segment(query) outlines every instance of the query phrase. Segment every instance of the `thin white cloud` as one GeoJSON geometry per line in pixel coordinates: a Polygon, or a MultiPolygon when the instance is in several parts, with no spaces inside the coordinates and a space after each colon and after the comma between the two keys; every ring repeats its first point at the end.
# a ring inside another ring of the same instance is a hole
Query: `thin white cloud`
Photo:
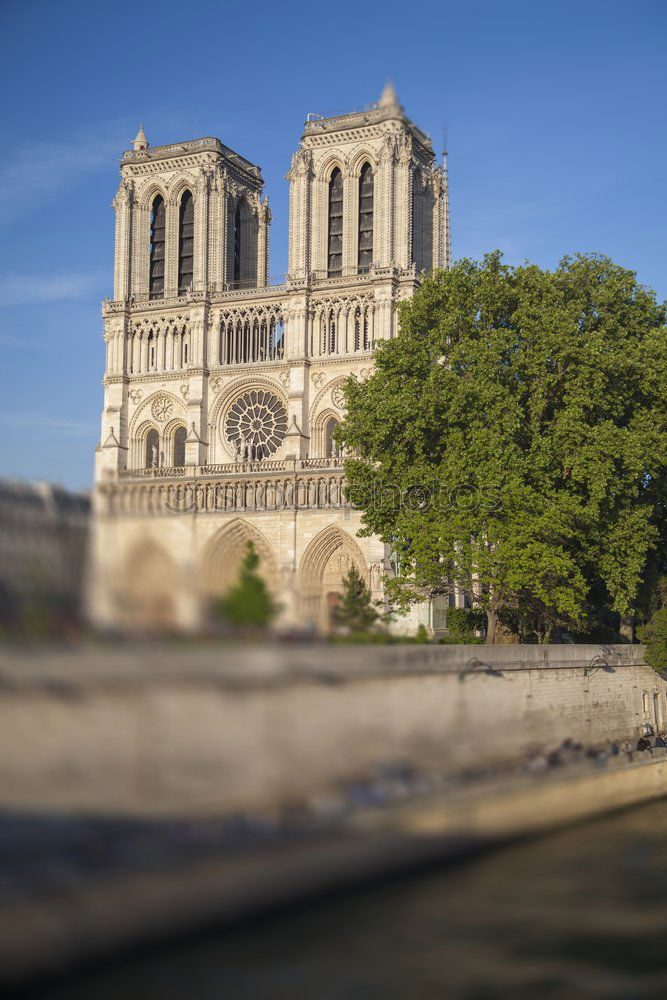
{"type": "MultiPolygon", "coordinates": [[[[15,151],[13,157],[5,157],[0,166],[0,224],[8,224],[77,185],[84,177],[109,168],[114,169],[124,151],[130,148],[132,137],[137,133],[140,117],[139,112],[135,121],[111,120],[89,130],[86,134],[72,137],[62,142],[36,141],[26,144],[15,151]]],[[[168,113],[160,112],[151,114],[146,126],[150,136],[152,127],[159,133],[165,130],[174,134],[179,131],[181,120],[189,120],[179,112],[168,113]]]]}
{"type": "Polygon", "coordinates": [[[77,141],[60,143],[39,141],[26,145],[16,152],[15,156],[0,168],[0,219],[6,224],[14,221],[26,212],[51,200],[78,183],[82,177],[107,167],[120,157],[121,151],[129,146],[125,130],[113,126],[104,132],[91,135],[77,141]]]}
{"type": "Polygon", "coordinates": [[[36,414],[19,415],[11,414],[0,414],[0,425],[26,431],[50,431],[63,436],[87,436],[97,433],[99,429],[98,425],[91,422],[83,422],[64,420],[36,414]]]}
{"type": "Polygon", "coordinates": [[[11,274],[0,278],[0,308],[4,308],[71,300],[82,299],[101,293],[108,282],[108,275],[100,271],[84,273],[69,273],[58,275],[27,275],[11,274]]]}

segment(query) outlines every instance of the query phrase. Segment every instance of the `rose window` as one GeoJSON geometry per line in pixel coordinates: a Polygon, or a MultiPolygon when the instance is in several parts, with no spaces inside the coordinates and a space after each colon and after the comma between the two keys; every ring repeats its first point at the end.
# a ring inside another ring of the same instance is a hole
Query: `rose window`
{"type": "Polygon", "coordinates": [[[172,401],[166,396],[159,396],[154,401],[151,408],[151,411],[154,418],[160,421],[165,421],[170,417],[173,409],[172,401]]]}
{"type": "Polygon", "coordinates": [[[252,390],[239,397],[230,408],[226,422],[226,435],[236,455],[242,460],[255,460],[267,457],[275,452],[283,441],[287,428],[287,413],[279,399],[270,392],[261,390],[252,390]]]}

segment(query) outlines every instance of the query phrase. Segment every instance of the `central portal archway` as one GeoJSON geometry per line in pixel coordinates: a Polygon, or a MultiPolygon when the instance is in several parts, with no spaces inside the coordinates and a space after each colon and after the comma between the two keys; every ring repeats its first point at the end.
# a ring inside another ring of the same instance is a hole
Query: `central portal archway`
{"type": "Polygon", "coordinates": [[[302,618],[324,632],[332,631],[333,623],[333,614],[343,590],[343,579],[353,564],[368,583],[368,570],[362,552],[353,538],[336,525],[331,525],[320,532],[309,544],[301,560],[299,575],[299,589],[302,618]]]}

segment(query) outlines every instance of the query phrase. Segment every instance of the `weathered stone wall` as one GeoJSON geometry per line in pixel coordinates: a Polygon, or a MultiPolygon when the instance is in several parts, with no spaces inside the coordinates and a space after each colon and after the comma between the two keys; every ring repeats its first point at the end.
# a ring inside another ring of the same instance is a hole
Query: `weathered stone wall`
{"type": "Polygon", "coordinates": [[[552,745],[569,736],[589,743],[614,738],[636,738],[644,721],[661,726],[666,714],[665,683],[644,663],[642,646],[599,646],[535,647],[430,646],[341,648],[324,646],[152,651],[67,653],[33,658],[5,653],[0,659],[0,808],[67,809],[134,814],[206,813],[263,808],[324,793],[337,782],[358,776],[377,764],[401,760],[446,772],[512,757],[532,744],[552,745]]]}

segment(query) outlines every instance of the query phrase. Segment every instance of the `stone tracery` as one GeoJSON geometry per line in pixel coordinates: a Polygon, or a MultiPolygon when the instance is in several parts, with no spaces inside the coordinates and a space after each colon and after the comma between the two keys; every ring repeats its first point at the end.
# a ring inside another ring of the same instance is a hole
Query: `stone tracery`
{"type": "Polygon", "coordinates": [[[285,323],[281,306],[274,304],[259,304],[248,306],[221,310],[219,322],[217,352],[217,364],[222,365],[230,365],[280,360],[284,357],[285,335],[285,323]]]}
{"type": "Polygon", "coordinates": [[[311,355],[318,356],[344,355],[373,352],[376,344],[376,329],[378,317],[376,300],[370,295],[344,296],[314,300],[312,309],[311,355]]]}
{"type": "Polygon", "coordinates": [[[232,405],[227,415],[225,426],[226,437],[240,461],[261,459],[274,453],[283,441],[287,428],[287,414],[282,404],[275,395],[263,389],[253,389],[240,396],[232,405]]]}
{"type": "Polygon", "coordinates": [[[127,363],[129,374],[142,374],[154,371],[165,371],[180,370],[186,367],[190,353],[190,325],[186,317],[181,315],[141,319],[132,324],[126,339],[127,363]]]}

